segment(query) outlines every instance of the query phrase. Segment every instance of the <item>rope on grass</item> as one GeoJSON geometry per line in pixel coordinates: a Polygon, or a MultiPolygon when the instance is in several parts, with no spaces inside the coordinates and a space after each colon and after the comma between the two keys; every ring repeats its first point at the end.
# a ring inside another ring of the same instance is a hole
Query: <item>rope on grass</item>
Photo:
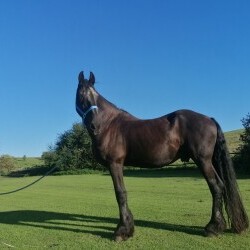
{"type": "MultiPolygon", "coordinates": [[[[56,243],[53,244],[41,246],[29,245],[22,245],[18,247],[18,248],[22,247],[22,248],[26,247],[25,248],[29,247],[29,249],[32,248],[46,248],[46,249],[58,246],[60,245],[56,243]]],[[[6,243],[2,241],[0,241],[0,243],[1,243],[9,248],[17,248],[17,247],[13,245],[6,243]]]]}
{"type": "Polygon", "coordinates": [[[18,192],[19,191],[23,190],[33,185],[41,180],[45,177],[47,176],[54,171],[57,167],[56,165],[55,167],[54,167],[50,170],[47,172],[42,176],[33,182],[25,186],[11,191],[5,192],[0,193],[0,195],[6,195],[18,192]]]}
{"type": "Polygon", "coordinates": [[[2,242],[2,244],[10,248],[15,248],[15,246],[8,244],[4,242],[2,242]]]}

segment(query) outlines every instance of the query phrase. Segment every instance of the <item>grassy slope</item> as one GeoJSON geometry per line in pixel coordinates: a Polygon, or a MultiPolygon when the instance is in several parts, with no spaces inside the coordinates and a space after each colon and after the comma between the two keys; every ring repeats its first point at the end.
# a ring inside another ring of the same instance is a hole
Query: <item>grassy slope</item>
{"type": "Polygon", "coordinates": [[[237,130],[226,132],[225,135],[226,139],[229,149],[229,150],[231,153],[235,152],[235,151],[240,144],[241,143],[240,140],[240,134],[244,133],[243,132],[243,129],[239,129],[241,130],[237,130]]]}
{"type": "Polygon", "coordinates": [[[40,157],[28,157],[25,159],[24,159],[21,157],[16,157],[14,158],[15,162],[16,168],[20,169],[24,168],[28,168],[36,166],[39,166],[44,164],[43,159],[42,161],[40,157]]]}
{"type": "MultiPolygon", "coordinates": [[[[4,196],[0,196],[1,202],[0,218],[1,228],[0,249],[9,249],[5,244],[14,246],[19,249],[143,249],[249,249],[250,241],[250,233],[245,233],[239,236],[228,232],[217,238],[206,238],[202,236],[204,225],[209,221],[211,209],[211,197],[204,179],[200,178],[198,174],[181,176],[181,172],[170,173],[170,177],[160,177],[156,175],[152,178],[148,176],[143,178],[138,173],[125,178],[129,199],[129,204],[135,218],[136,230],[134,238],[123,243],[118,244],[110,240],[117,223],[118,211],[110,175],[94,175],[72,176],[49,177],[34,186],[15,194],[4,196]]],[[[31,182],[34,178],[6,178],[0,177],[1,187],[1,192],[15,188],[31,182]]],[[[249,180],[239,180],[239,185],[248,213],[250,213],[250,198],[249,180]]]]}

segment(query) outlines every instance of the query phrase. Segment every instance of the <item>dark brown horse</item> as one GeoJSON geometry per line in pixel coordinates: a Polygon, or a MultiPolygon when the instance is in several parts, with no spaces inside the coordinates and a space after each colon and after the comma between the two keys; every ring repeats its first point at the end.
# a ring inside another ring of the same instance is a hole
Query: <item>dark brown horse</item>
{"type": "Polygon", "coordinates": [[[78,113],[82,118],[92,140],[94,154],[101,163],[108,167],[112,177],[117,201],[119,206],[120,220],[115,231],[115,239],[119,241],[127,239],[133,235],[134,231],[134,223],[132,214],[128,207],[127,196],[123,180],[123,165],[146,167],[159,167],[167,165],[179,159],[184,160],[192,159],[200,169],[204,176],[207,182],[213,198],[212,211],[211,219],[205,228],[205,233],[210,236],[217,235],[226,229],[226,222],[223,215],[223,201],[233,232],[240,233],[248,228],[249,224],[247,215],[244,208],[239,194],[234,171],[230,158],[223,133],[218,123],[213,119],[201,114],[188,110],[179,110],[156,119],[146,120],[141,120],[118,108],[103,97],[94,89],[95,78],[92,71],[88,80],[84,78],[83,72],[80,72],[78,80],[79,80],[76,96],[76,109],[78,113]]]}

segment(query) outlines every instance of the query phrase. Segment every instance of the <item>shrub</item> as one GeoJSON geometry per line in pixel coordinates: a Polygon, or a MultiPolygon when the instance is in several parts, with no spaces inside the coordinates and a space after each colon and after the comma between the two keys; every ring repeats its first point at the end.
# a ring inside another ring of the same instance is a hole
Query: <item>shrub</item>
{"type": "Polygon", "coordinates": [[[43,152],[42,158],[45,162],[45,165],[52,167],[56,166],[62,171],[66,171],[80,169],[103,169],[103,166],[97,163],[94,158],[92,153],[92,149],[91,141],[86,129],[82,125],[76,122],[70,130],[64,132],[64,133],[60,134],[54,146],[51,146],[48,152],[43,152]]]}
{"type": "Polygon", "coordinates": [[[8,155],[2,155],[0,158],[0,174],[2,175],[6,175],[8,174],[16,167],[14,162],[13,157],[12,157],[8,155]]]}
{"type": "Polygon", "coordinates": [[[236,151],[237,153],[233,160],[236,168],[236,170],[246,173],[250,173],[250,114],[248,113],[246,117],[242,119],[242,123],[244,127],[244,131],[242,135],[241,133],[240,139],[242,143],[241,144],[236,151]]]}

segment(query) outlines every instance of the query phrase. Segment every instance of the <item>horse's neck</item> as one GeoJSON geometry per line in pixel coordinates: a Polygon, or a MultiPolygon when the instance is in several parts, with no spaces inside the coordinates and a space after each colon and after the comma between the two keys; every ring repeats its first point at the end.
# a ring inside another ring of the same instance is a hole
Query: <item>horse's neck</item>
{"type": "Polygon", "coordinates": [[[101,127],[108,125],[112,120],[120,114],[123,112],[114,105],[101,96],[99,96],[97,103],[98,108],[98,112],[95,118],[94,119],[97,124],[101,127]]]}
{"type": "Polygon", "coordinates": [[[138,119],[127,112],[123,110],[118,108],[113,104],[100,95],[99,94],[97,101],[98,111],[96,115],[94,117],[92,121],[93,124],[101,130],[105,130],[106,127],[107,129],[112,122],[112,121],[119,120],[138,120],[138,119]]]}

